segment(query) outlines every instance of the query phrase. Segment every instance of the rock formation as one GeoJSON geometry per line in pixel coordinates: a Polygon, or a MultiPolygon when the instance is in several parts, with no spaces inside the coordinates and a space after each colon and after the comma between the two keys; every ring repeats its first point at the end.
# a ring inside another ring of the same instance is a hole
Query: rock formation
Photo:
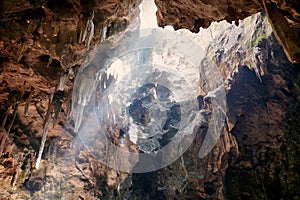
{"type": "MultiPolygon", "coordinates": [[[[134,27],[139,23],[137,19],[139,0],[116,1],[112,0],[92,1],[66,0],[60,2],[40,0],[6,0],[0,3],[0,164],[0,199],[245,199],[296,199],[300,196],[299,149],[300,90],[299,63],[299,18],[299,1],[224,1],[216,0],[178,1],[168,0],[155,2],[158,7],[157,17],[159,26],[172,25],[176,30],[184,28],[199,34],[187,33],[187,30],[181,30],[182,34],[203,45],[206,59],[202,60],[205,66],[214,65],[219,69],[225,81],[228,108],[226,122],[222,134],[214,148],[205,158],[200,159],[197,154],[207,131],[207,125],[201,126],[193,143],[183,156],[171,165],[158,171],[141,174],[129,174],[109,168],[93,157],[74,132],[74,120],[71,114],[73,84],[79,68],[92,49],[106,39],[126,29],[130,25],[134,27]],[[40,163],[37,170],[36,165],[42,137],[46,131],[47,136],[40,163]],[[224,19],[230,22],[214,23],[224,19]],[[262,14],[252,15],[263,10],[262,14]]],[[[115,126],[109,130],[115,142],[120,131],[115,126]]],[[[131,151],[138,151],[133,144],[131,151]]]]}

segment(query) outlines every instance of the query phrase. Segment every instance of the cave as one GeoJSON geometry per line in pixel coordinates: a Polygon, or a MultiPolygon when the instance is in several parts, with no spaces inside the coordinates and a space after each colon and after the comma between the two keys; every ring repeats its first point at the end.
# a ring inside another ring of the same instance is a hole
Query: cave
{"type": "Polygon", "coordinates": [[[121,0],[95,0],[91,1],[75,0],[3,0],[0,4],[0,199],[83,199],[87,200],[100,199],[156,200],[179,199],[223,200],[296,199],[300,198],[300,123],[300,5],[299,1],[255,0],[226,1],[216,0],[121,0]]]}

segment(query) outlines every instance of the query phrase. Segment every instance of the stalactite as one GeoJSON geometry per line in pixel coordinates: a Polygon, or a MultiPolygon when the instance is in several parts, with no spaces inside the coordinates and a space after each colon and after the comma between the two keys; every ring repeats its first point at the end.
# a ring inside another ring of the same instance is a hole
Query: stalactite
{"type": "Polygon", "coordinates": [[[59,100],[55,103],[54,110],[53,125],[53,129],[54,127],[57,122],[58,116],[60,112],[62,104],[62,101],[59,100]]]}
{"type": "Polygon", "coordinates": [[[100,42],[103,42],[106,38],[107,27],[105,24],[102,29],[101,35],[101,39],[100,42]]]}
{"type": "Polygon", "coordinates": [[[78,43],[82,43],[83,32],[84,24],[83,18],[83,14],[80,14],[79,19],[77,26],[77,30],[76,31],[78,35],[77,36],[77,41],[78,43]]]}
{"type": "Polygon", "coordinates": [[[81,42],[84,43],[86,39],[87,35],[89,35],[86,46],[87,50],[89,50],[91,41],[93,37],[94,33],[94,25],[93,21],[94,15],[94,11],[91,11],[89,14],[85,28],[85,30],[84,30],[81,42]]]}
{"type": "Polygon", "coordinates": [[[76,110],[76,114],[75,123],[74,132],[77,133],[81,124],[83,114],[84,108],[84,106],[80,105],[79,104],[76,110]]]}
{"type": "Polygon", "coordinates": [[[57,88],[58,90],[53,94],[51,94],[49,101],[48,107],[45,119],[44,118],[43,130],[43,134],[40,147],[39,150],[38,156],[36,162],[36,168],[38,169],[39,167],[44,148],[47,137],[48,130],[52,115],[53,111],[54,112],[53,123],[53,129],[57,121],[61,108],[62,104],[62,100],[64,97],[64,91],[63,91],[67,80],[68,74],[66,73],[64,73],[60,78],[57,88]]]}
{"type": "Polygon", "coordinates": [[[15,106],[13,114],[13,117],[7,129],[7,133],[9,134],[12,127],[14,123],[16,117],[19,104],[17,103],[15,106]]]}
{"type": "Polygon", "coordinates": [[[8,107],[4,115],[2,123],[0,128],[4,129],[7,119],[8,116],[10,112],[11,107],[8,107]]]}
{"type": "Polygon", "coordinates": [[[69,75],[69,73],[67,72],[62,72],[61,76],[60,77],[58,85],[57,90],[64,91],[65,86],[67,82],[69,75]]]}
{"type": "Polygon", "coordinates": [[[26,102],[24,111],[24,115],[26,115],[28,111],[30,102],[31,102],[32,97],[34,93],[34,87],[31,86],[31,87],[28,98],[27,98],[25,102],[26,102]]]}
{"type": "Polygon", "coordinates": [[[51,116],[52,108],[53,110],[52,104],[53,94],[52,94],[49,99],[49,102],[46,116],[44,121],[43,128],[43,134],[40,147],[39,149],[38,156],[36,162],[35,168],[38,169],[40,165],[41,160],[44,148],[47,136],[49,124],[50,124],[51,116]]]}
{"type": "Polygon", "coordinates": [[[0,127],[0,156],[2,155],[5,145],[6,141],[8,137],[8,134],[7,134],[5,129],[0,127]]]}

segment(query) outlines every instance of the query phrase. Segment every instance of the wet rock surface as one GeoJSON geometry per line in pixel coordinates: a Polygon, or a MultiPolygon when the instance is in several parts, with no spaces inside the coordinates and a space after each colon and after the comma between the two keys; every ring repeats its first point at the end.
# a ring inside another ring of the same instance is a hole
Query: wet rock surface
{"type": "MultiPolygon", "coordinates": [[[[272,34],[267,36],[266,27],[262,25],[260,30],[256,27],[251,40],[244,38],[236,39],[239,43],[228,49],[226,43],[231,40],[226,33],[235,33],[236,29],[232,28],[219,37],[212,33],[212,38],[218,42],[208,48],[207,55],[220,70],[227,84],[227,97],[228,117],[220,139],[209,155],[199,160],[198,152],[207,131],[207,124],[203,124],[199,129],[195,140],[192,145],[184,155],[171,165],[158,171],[144,174],[129,174],[110,169],[95,159],[75,135],[73,119],[68,119],[69,103],[74,78],[86,52],[87,40],[78,44],[77,37],[85,25],[91,9],[96,12],[93,20],[95,31],[91,46],[101,41],[102,37],[108,37],[116,31],[123,30],[131,20],[129,12],[134,13],[139,2],[131,1],[93,1],[86,3],[79,1],[63,1],[59,6],[53,1],[5,1],[1,3],[0,54],[0,199],[295,199],[299,197],[300,164],[299,155],[300,85],[299,66],[290,64],[283,49],[272,34]],[[35,164],[43,132],[43,127],[51,94],[56,92],[62,72],[68,72],[69,76],[65,84],[62,102],[56,125],[51,121],[40,167],[35,170],[35,164]],[[103,35],[103,27],[107,28],[103,35]],[[245,44],[241,49],[239,44],[245,44]]],[[[250,2],[226,3],[219,8],[219,1],[203,2],[196,4],[186,1],[182,3],[171,0],[157,3],[161,13],[159,25],[167,25],[170,19],[176,29],[183,27],[196,32],[199,26],[206,27],[214,20],[226,19],[230,21],[243,18],[264,8],[260,2],[250,2]],[[186,13],[192,13],[191,21],[187,21],[186,13]],[[203,5],[202,10],[193,5],[203,5]],[[176,14],[180,20],[171,17],[176,14]]],[[[292,1],[292,5],[281,3],[276,4],[287,13],[288,21],[298,22],[297,1],[292,1]]],[[[111,140],[118,144],[119,130],[115,127],[110,127],[111,140]]],[[[137,152],[136,146],[132,145],[127,149],[137,152]]],[[[256,24],[263,23],[257,20],[256,24]]]]}

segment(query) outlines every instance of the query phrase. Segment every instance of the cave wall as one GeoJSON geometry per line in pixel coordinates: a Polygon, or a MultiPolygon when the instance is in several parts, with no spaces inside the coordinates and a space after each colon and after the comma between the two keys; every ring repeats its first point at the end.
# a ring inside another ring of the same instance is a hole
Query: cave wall
{"type": "MultiPolygon", "coordinates": [[[[277,55],[274,59],[269,59],[267,63],[268,70],[268,74],[262,77],[262,82],[259,82],[255,74],[245,66],[241,68],[240,73],[236,75],[234,83],[231,90],[228,94],[229,112],[231,117],[235,116],[236,122],[231,132],[236,138],[239,148],[239,155],[233,163],[226,169],[225,182],[226,187],[225,196],[229,199],[294,199],[299,197],[299,184],[294,181],[299,178],[299,159],[295,157],[299,150],[297,147],[299,135],[297,119],[299,116],[298,112],[299,106],[299,65],[291,65],[285,56],[282,47],[274,41],[274,45],[270,46],[270,51],[277,55]]],[[[276,40],[273,36],[269,41],[276,40]]]]}
{"type": "Polygon", "coordinates": [[[116,195],[109,188],[116,188],[120,178],[118,172],[106,168],[102,165],[92,165],[88,153],[82,146],[80,141],[74,140],[73,123],[69,118],[71,101],[72,86],[77,71],[88,53],[92,48],[88,49],[88,40],[79,40],[80,32],[84,33],[91,11],[95,12],[92,19],[94,26],[94,34],[90,45],[93,47],[105,39],[127,28],[130,22],[135,22],[139,13],[138,6],[141,1],[76,1],[26,1],[12,1],[6,0],[0,2],[0,122],[0,156],[0,199],[96,199],[106,195],[116,195]],[[61,107],[57,107],[50,112],[51,119],[44,151],[39,169],[35,170],[36,160],[43,133],[43,129],[47,116],[51,96],[55,96],[61,85],[63,79],[62,89],[57,96],[57,103],[62,103],[61,107]],[[55,115],[59,116],[55,119],[55,115]]]}
{"type": "MultiPolygon", "coordinates": [[[[195,142],[183,157],[170,166],[153,173],[132,175],[112,170],[95,160],[76,138],[73,129],[73,122],[68,117],[70,98],[74,77],[87,52],[87,41],[78,43],[78,35],[84,28],[91,9],[95,12],[94,18],[95,30],[92,46],[99,43],[104,38],[124,29],[137,15],[139,1],[124,1],[116,2],[112,0],[94,1],[61,1],[58,6],[57,1],[5,1],[0,4],[1,17],[0,22],[0,114],[1,119],[0,142],[0,199],[142,199],[146,198],[159,199],[296,199],[299,195],[299,114],[300,88],[299,66],[291,64],[285,55],[282,47],[273,35],[260,41],[259,46],[266,50],[268,58],[260,81],[248,62],[232,67],[229,61],[236,61],[239,57],[222,57],[220,53],[212,52],[220,56],[219,66],[230,70],[224,74],[233,78],[228,91],[228,119],[224,132],[213,151],[202,160],[197,157],[200,144],[205,134],[205,127],[199,130],[195,142]],[[56,125],[51,121],[41,165],[38,170],[34,168],[43,130],[42,130],[51,94],[55,93],[61,74],[70,73],[64,89],[61,107],[56,125]],[[231,74],[236,68],[238,72],[231,74]]],[[[236,1],[232,2],[208,1],[169,1],[155,1],[159,9],[157,14],[160,27],[170,24],[176,29],[185,28],[197,33],[200,27],[206,28],[214,21],[225,19],[229,21],[237,21],[264,9],[262,1],[236,1]]],[[[299,19],[299,4],[297,0],[287,2],[281,1],[277,3],[292,27],[298,27],[299,19]]]]}
{"type": "Polygon", "coordinates": [[[300,25],[300,2],[295,0],[289,1],[268,0],[224,1],[215,0],[211,1],[201,0],[194,1],[194,0],[181,1],[165,0],[156,0],[155,2],[158,8],[157,15],[158,25],[162,27],[168,25],[172,25],[175,30],[184,28],[196,33],[199,32],[200,28],[207,28],[212,22],[217,21],[225,20],[230,23],[234,22],[237,26],[240,20],[258,12],[266,11],[276,37],[283,46],[285,52],[291,62],[296,63],[300,63],[300,43],[297,39],[293,30],[293,28],[299,29],[300,25]]]}
{"type": "MultiPolygon", "coordinates": [[[[205,134],[205,126],[200,130],[193,146],[184,154],[183,158],[160,172],[157,179],[170,186],[165,195],[174,199],[291,199],[299,197],[299,185],[296,180],[299,180],[299,160],[294,156],[298,154],[298,143],[299,133],[298,128],[299,82],[299,65],[294,65],[289,62],[282,47],[272,32],[271,27],[266,20],[266,16],[263,12],[260,16],[253,16],[246,21],[240,23],[238,27],[234,25],[214,26],[209,30],[202,31],[199,36],[211,41],[206,49],[206,57],[208,65],[216,65],[226,79],[228,116],[223,134],[214,148],[206,158],[200,160],[196,155],[205,134]],[[251,33],[245,34],[246,30],[252,30],[251,33]],[[246,45],[251,43],[251,49],[246,45]],[[177,181],[178,186],[174,187],[177,181]]],[[[163,186],[158,183],[158,188],[163,186]]],[[[197,35],[193,39],[197,41],[197,35]]]]}

